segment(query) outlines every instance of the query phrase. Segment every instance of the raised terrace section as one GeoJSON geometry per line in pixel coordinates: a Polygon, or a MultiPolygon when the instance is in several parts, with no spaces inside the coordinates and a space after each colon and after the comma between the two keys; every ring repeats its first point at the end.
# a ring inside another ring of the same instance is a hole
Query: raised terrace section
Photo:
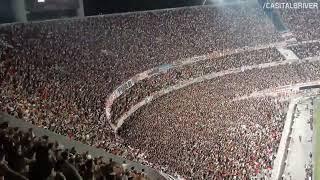
{"type": "Polygon", "coordinates": [[[265,17],[262,10],[255,4],[242,5],[241,6],[213,7],[195,7],[136,13],[130,13],[105,16],[90,17],[82,19],[57,20],[24,24],[17,24],[0,26],[1,49],[0,92],[0,109],[34,124],[94,146],[102,147],[108,151],[119,154],[129,154],[122,148],[113,148],[114,135],[106,121],[104,107],[105,100],[115,88],[137,73],[162,64],[197,55],[202,55],[216,51],[251,46],[279,41],[279,37],[269,19],[265,17]],[[97,133],[103,129],[103,133],[97,133]]]}
{"type": "MultiPolygon", "coordinates": [[[[259,91],[319,80],[320,61],[317,52],[317,43],[291,44],[288,48],[268,17],[263,12],[258,4],[241,4],[220,7],[204,6],[92,17],[0,26],[0,110],[34,125],[68,137],[94,147],[100,148],[115,155],[123,157],[171,174],[179,174],[188,179],[229,179],[233,178],[242,179],[270,177],[273,164],[280,140],[288,104],[287,100],[281,101],[276,97],[242,98],[259,91]],[[126,119],[116,135],[110,125],[106,105],[113,92],[121,92],[118,98],[112,100],[110,120],[114,123],[134,105],[146,97],[172,86],[184,83],[188,84],[167,93],[159,94],[149,103],[138,109],[126,119]],[[140,73],[151,70],[163,72],[134,83],[131,79],[140,73]],[[193,63],[185,63],[198,57],[208,57],[193,63]],[[300,59],[291,55],[295,53],[300,59]]],[[[293,32],[298,34],[300,40],[317,38],[316,29],[306,37],[302,33],[304,26],[297,29],[292,28],[293,32]]]]}
{"type": "Polygon", "coordinates": [[[306,58],[310,57],[319,56],[320,54],[320,42],[309,42],[311,43],[301,44],[297,46],[290,46],[289,49],[290,49],[300,58],[306,58]]]}
{"type": "MultiPolygon", "coordinates": [[[[0,134],[1,156],[6,155],[5,160],[11,169],[17,173],[30,179],[45,179],[45,177],[50,175],[51,169],[49,168],[54,168],[55,173],[63,172],[64,173],[67,171],[65,167],[60,169],[56,168],[61,161],[61,157],[63,153],[67,153],[70,162],[72,165],[83,179],[90,179],[94,177],[97,179],[103,179],[104,176],[107,179],[132,177],[143,180],[163,180],[165,179],[160,173],[155,170],[140,164],[136,162],[132,162],[115,155],[107,153],[101,149],[99,149],[71,140],[65,136],[59,135],[43,128],[38,128],[28,123],[8,115],[4,113],[0,112],[0,134]],[[39,156],[33,157],[34,153],[51,153],[44,150],[48,147],[53,153],[54,151],[55,159],[50,159],[47,162],[39,156]],[[18,150],[22,143],[21,156],[18,156],[18,150]],[[35,161],[30,163],[22,159],[25,158],[35,161]],[[25,171],[24,168],[29,165],[29,171],[25,171]],[[94,171],[90,170],[89,166],[94,166],[94,171]],[[46,142],[44,144],[40,145],[41,140],[46,142]],[[52,166],[45,164],[49,163],[56,164],[52,166]],[[126,174],[123,172],[129,172],[126,174]],[[35,148],[37,146],[41,147],[35,148]],[[75,163],[71,161],[76,161],[75,163]]],[[[73,179],[65,173],[67,179],[73,179]]],[[[12,179],[10,177],[5,178],[12,179]]]]}
{"type": "Polygon", "coordinates": [[[202,60],[194,63],[173,67],[166,72],[163,72],[157,75],[152,76],[134,84],[133,86],[118,97],[113,103],[111,109],[111,119],[112,123],[117,124],[117,120],[123,113],[127,111],[133,106],[141,101],[146,97],[156,92],[169,87],[190,79],[196,78],[207,74],[212,73],[223,71],[230,69],[234,69],[239,68],[243,66],[250,66],[265,63],[276,62],[284,60],[284,58],[275,47],[271,47],[273,48],[268,48],[256,50],[240,52],[234,52],[228,55],[217,58],[211,58],[206,60],[202,60]]]}
{"type": "Polygon", "coordinates": [[[211,179],[215,177],[226,179],[236,176],[243,180],[252,177],[269,177],[278,148],[288,105],[288,101],[281,101],[276,97],[262,97],[233,101],[236,97],[250,94],[254,92],[299,83],[314,81],[320,78],[319,70],[320,66],[319,60],[315,62],[309,62],[295,63],[260,69],[256,68],[239,73],[224,76],[192,85],[176,91],[159,98],[139,109],[125,121],[119,133],[129,145],[144,149],[148,156],[149,161],[168,166],[172,172],[177,172],[189,178],[198,178],[211,179]]]}
{"type": "Polygon", "coordinates": [[[288,3],[288,2],[292,3],[296,2],[297,3],[316,3],[318,4],[318,8],[305,8],[301,9],[285,8],[278,9],[279,12],[282,18],[283,22],[288,28],[290,30],[295,34],[297,40],[299,41],[320,39],[320,18],[319,20],[320,15],[319,6],[320,6],[319,1],[315,0],[304,0],[306,1],[294,0],[290,1],[284,0],[274,0],[274,2],[284,3],[288,3]]]}
{"type": "MultiPolygon", "coordinates": [[[[204,76],[208,76],[215,73],[218,74],[222,72],[228,73],[232,73],[232,71],[237,71],[256,66],[260,66],[263,67],[276,65],[274,64],[284,62],[286,57],[282,55],[275,45],[261,49],[257,48],[252,50],[246,50],[238,53],[237,50],[226,55],[214,58],[203,59],[191,63],[179,65],[172,64],[166,66],[170,68],[155,75],[146,76],[143,80],[137,81],[125,90],[114,100],[110,106],[110,119],[113,124],[118,127],[121,125],[120,121],[133,107],[143,101],[148,97],[155,96],[160,92],[170,88],[204,76]]],[[[317,40],[316,42],[292,44],[288,46],[288,50],[290,50],[297,55],[297,58],[305,59],[306,60],[319,55],[319,43],[317,40]]],[[[237,96],[241,96],[240,92],[237,96]]],[[[286,63],[290,63],[288,60],[286,63]]],[[[274,67],[276,70],[278,67],[274,67]]],[[[258,89],[263,89],[264,87],[258,89]]]]}
{"type": "MultiPolygon", "coordinates": [[[[197,7],[138,13],[123,14],[70,20],[52,21],[30,24],[20,24],[1,27],[1,39],[15,47],[13,52],[9,52],[8,56],[14,52],[13,60],[29,58],[28,62],[36,63],[40,61],[46,61],[45,67],[53,69],[55,73],[66,73],[75,74],[80,71],[97,71],[97,79],[107,82],[103,90],[107,93],[121,82],[137,73],[155,66],[180,59],[208,53],[218,50],[223,50],[268,43],[280,40],[270,20],[264,16],[263,12],[258,6],[252,5],[243,6],[213,7],[197,7]],[[72,62],[75,61],[86,69],[81,70],[72,62]]],[[[89,74],[86,79],[91,80],[89,74]]]]}

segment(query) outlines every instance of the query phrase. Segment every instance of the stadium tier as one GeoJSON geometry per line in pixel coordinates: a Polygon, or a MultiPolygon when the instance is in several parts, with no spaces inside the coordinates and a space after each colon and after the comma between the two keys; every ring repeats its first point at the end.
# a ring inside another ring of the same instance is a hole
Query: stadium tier
{"type": "Polygon", "coordinates": [[[4,113],[0,113],[1,155],[1,159],[7,162],[6,166],[1,166],[1,173],[7,171],[5,177],[8,179],[26,179],[25,177],[32,179],[46,179],[47,177],[53,179],[101,179],[117,179],[126,177],[134,179],[164,179],[163,176],[156,171],[138,163],[132,162],[115,155],[107,153],[103,150],[74,141],[68,137],[57,134],[45,129],[36,127],[31,124],[8,115],[4,113]]]}
{"type": "Polygon", "coordinates": [[[282,16],[283,22],[296,36],[297,40],[301,41],[306,40],[315,40],[320,38],[320,31],[318,27],[320,22],[319,18],[318,18],[320,14],[318,5],[319,1],[315,0],[308,0],[301,2],[303,1],[295,0],[290,1],[282,0],[275,0],[275,2],[284,3],[284,2],[299,3],[316,3],[317,7],[315,8],[286,8],[278,9],[279,14],[282,16]]]}
{"type": "MultiPolygon", "coordinates": [[[[0,25],[0,110],[33,125],[67,137],[122,158],[138,162],[153,169],[145,168],[146,172],[126,172],[117,165],[96,159],[85,158],[73,169],[78,178],[89,179],[109,179],[98,168],[107,166],[112,169],[111,178],[126,178],[130,175],[142,179],[148,179],[142,174],[147,174],[148,178],[157,179],[158,175],[149,173],[155,169],[160,173],[165,173],[188,179],[242,179],[279,177],[284,170],[276,171],[275,165],[283,166],[284,161],[278,160],[277,154],[287,147],[280,145],[285,137],[287,112],[292,98],[307,92],[295,87],[305,83],[319,84],[320,73],[319,42],[319,22],[314,11],[302,11],[298,13],[279,11],[282,20],[292,35],[290,41],[284,36],[283,32],[278,32],[271,18],[267,16],[258,3],[242,3],[228,6],[201,6],[134,13],[130,13],[38,22],[0,25]],[[302,12],[305,18],[310,17],[311,24],[298,19],[302,12]]],[[[10,148],[25,153],[36,145],[21,146],[15,138],[28,137],[28,132],[19,132],[20,128],[1,128],[1,133],[8,136],[10,148]]],[[[61,169],[65,162],[74,160],[63,156],[71,152],[56,155],[55,166],[46,167],[55,174],[67,176],[61,169]]],[[[24,177],[33,179],[32,171],[16,169],[9,163],[7,167],[24,177]]],[[[49,150],[53,143],[46,142],[39,147],[49,150]]],[[[1,163],[14,161],[6,156],[1,163]]],[[[39,144],[40,138],[35,138],[34,144],[39,144]]],[[[29,153],[27,158],[32,159],[29,153]]]]}

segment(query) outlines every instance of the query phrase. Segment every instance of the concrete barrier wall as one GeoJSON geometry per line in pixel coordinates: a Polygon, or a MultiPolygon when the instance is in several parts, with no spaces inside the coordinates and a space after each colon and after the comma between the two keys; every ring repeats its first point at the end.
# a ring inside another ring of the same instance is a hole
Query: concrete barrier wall
{"type": "Polygon", "coordinates": [[[119,156],[118,156],[105,152],[105,150],[96,148],[91,146],[89,146],[77,141],[71,140],[65,136],[60,135],[46,129],[36,127],[31,124],[26,122],[22,120],[17,119],[4,113],[0,112],[0,123],[5,122],[9,122],[9,126],[12,127],[19,127],[21,130],[26,131],[30,128],[33,128],[34,132],[36,136],[40,136],[47,135],[51,141],[57,141],[61,144],[66,148],[70,148],[74,147],[78,151],[76,152],[82,153],[88,151],[93,157],[97,157],[102,156],[107,163],[111,157],[115,162],[116,162],[120,164],[124,161],[126,161],[127,165],[128,168],[135,167],[136,170],[141,171],[143,168],[148,176],[152,179],[158,180],[162,180],[166,179],[157,171],[153,169],[136,162],[130,161],[127,160],[119,156]]]}
{"type": "Polygon", "coordinates": [[[293,99],[289,105],[288,112],[286,118],[285,123],[277,153],[277,156],[274,162],[273,167],[271,179],[273,180],[277,180],[280,179],[283,172],[285,166],[285,162],[288,151],[287,151],[290,141],[290,135],[292,131],[292,128],[294,116],[296,110],[298,99],[293,99]]]}

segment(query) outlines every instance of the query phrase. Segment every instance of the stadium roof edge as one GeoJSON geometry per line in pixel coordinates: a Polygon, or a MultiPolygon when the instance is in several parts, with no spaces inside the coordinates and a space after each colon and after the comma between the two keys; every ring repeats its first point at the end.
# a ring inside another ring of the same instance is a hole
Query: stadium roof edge
{"type": "Polygon", "coordinates": [[[157,9],[140,11],[126,12],[115,13],[109,14],[97,15],[81,17],[75,17],[59,19],[52,19],[37,21],[22,22],[18,22],[6,23],[0,24],[0,28],[5,26],[9,26],[23,24],[34,24],[50,22],[57,21],[61,21],[86,20],[92,18],[112,17],[117,16],[124,16],[138,14],[156,13],[163,12],[172,11],[176,11],[186,9],[191,9],[207,7],[207,8],[214,7],[224,7],[243,4],[248,4],[252,5],[253,4],[252,2],[254,1],[250,1],[250,3],[247,1],[239,1],[241,2],[237,2],[222,4],[217,4],[203,5],[187,6],[171,8],[157,9]]]}

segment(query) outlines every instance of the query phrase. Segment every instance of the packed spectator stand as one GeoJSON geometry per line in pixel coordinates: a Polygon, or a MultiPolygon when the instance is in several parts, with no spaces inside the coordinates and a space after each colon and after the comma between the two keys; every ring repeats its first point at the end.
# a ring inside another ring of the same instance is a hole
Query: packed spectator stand
{"type": "Polygon", "coordinates": [[[235,102],[229,102],[236,97],[249,94],[257,90],[270,89],[280,86],[297,83],[306,82],[319,79],[318,69],[320,68],[320,63],[310,63],[310,64],[282,66],[276,68],[262,69],[258,69],[236,75],[223,77],[202,83],[177,91],[157,100],[138,111],[128,119],[120,130],[120,134],[129,145],[134,144],[140,144],[148,152],[147,156],[151,158],[150,162],[158,162],[160,164],[168,164],[168,167],[191,177],[206,178],[220,177],[229,178],[235,176],[245,178],[245,179],[261,175],[268,177],[268,171],[271,167],[268,161],[255,160],[251,159],[253,157],[242,158],[247,159],[245,171],[239,167],[238,156],[247,152],[239,150],[231,150],[230,147],[237,147],[242,145],[233,145],[241,140],[239,138],[243,139],[242,129],[249,128],[251,133],[247,132],[251,137],[243,141],[239,144],[247,144],[251,143],[252,139],[260,139],[260,145],[252,145],[253,150],[249,154],[258,159],[257,155],[262,159],[273,157],[280,139],[278,139],[282,131],[287,103],[288,102],[278,102],[274,99],[264,99],[256,98],[250,101],[246,100],[235,102]],[[227,156],[229,164],[221,163],[220,157],[215,157],[213,161],[218,161],[220,166],[222,166],[220,170],[214,166],[210,165],[209,154],[215,154],[215,152],[226,152],[221,154],[227,154],[228,151],[234,152],[227,156]],[[194,163],[188,167],[183,163],[176,163],[177,161],[185,162],[185,161],[194,163]],[[205,163],[208,168],[213,168],[211,172],[207,170],[201,171],[205,163]],[[163,147],[171,148],[174,147],[179,149],[173,152],[163,147]],[[217,145],[222,146],[219,150],[211,151],[217,145]],[[174,144],[183,144],[183,147],[174,146],[174,144]],[[183,159],[187,157],[195,157],[195,159],[183,159]],[[221,144],[227,144],[224,142],[230,142],[230,146],[221,144]],[[266,145],[269,148],[263,148],[262,145],[266,145]],[[199,145],[196,143],[203,143],[206,145],[199,145]],[[263,124],[271,121],[271,124],[263,124]],[[196,158],[203,158],[203,161],[196,158]],[[154,142],[150,140],[158,139],[154,142]],[[257,168],[254,164],[259,164],[257,168]],[[217,127],[220,131],[216,132],[217,127]],[[268,108],[274,108],[269,111],[268,108]],[[139,129],[145,129],[140,132],[139,129]],[[265,137],[261,137],[262,133],[265,137]],[[153,144],[148,146],[145,144],[153,144]]]}
{"type": "Polygon", "coordinates": [[[0,177],[6,179],[15,180],[38,179],[102,179],[128,179],[143,180],[150,179],[145,173],[143,168],[141,171],[136,170],[133,166],[129,168],[125,161],[118,163],[111,158],[106,162],[104,156],[95,157],[87,151],[82,153],[78,153],[75,146],[69,149],[56,140],[52,142],[53,138],[46,135],[39,136],[39,132],[35,132],[32,128],[11,127],[8,122],[15,124],[11,119],[8,120],[6,117],[1,115],[0,134],[1,134],[0,139],[1,148],[0,177]]]}
{"type": "MultiPolygon", "coordinates": [[[[319,79],[318,70],[320,66],[319,62],[287,65],[263,69],[255,69],[235,75],[230,75],[193,85],[158,99],[135,113],[120,129],[119,136],[114,134],[105,117],[104,102],[110,93],[123,82],[138,73],[154,67],[188,57],[205,54],[212,52],[278,42],[282,40],[269,19],[265,17],[262,10],[256,5],[221,7],[194,7],[169,10],[91,17],[83,19],[62,20],[0,26],[1,45],[0,74],[0,110],[38,126],[45,128],[95,147],[102,148],[108,152],[134,160],[172,174],[177,173],[187,178],[204,179],[212,178],[223,179],[234,178],[247,179],[254,176],[270,176],[270,171],[280,138],[288,102],[280,102],[272,98],[264,98],[234,102],[230,101],[235,97],[249,94],[257,90],[319,79]]],[[[242,66],[274,61],[282,61],[283,57],[273,48],[241,53],[205,61],[175,69],[137,84],[119,98],[112,108],[114,120],[143,97],[177,82],[208,73],[242,66]]],[[[313,29],[308,29],[309,36],[299,33],[299,40],[316,39],[318,21],[314,20],[313,29]]],[[[11,128],[1,130],[7,134],[12,133],[22,137],[29,136],[11,128]]],[[[310,27],[298,26],[293,21],[292,28],[300,32],[310,27]]],[[[304,15],[313,19],[317,16],[312,12],[304,15]]],[[[298,51],[308,50],[315,45],[310,44],[298,51]]],[[[285,22],[291,23],[290,18],[283,14],[285,22]]],[[[86,179],[87,173],[79,171],[80,176],[86,179]]],[[[58,154],[57,159],[70,161],[58,154]]],[[[83,159],[82,163],[88,161],[92,163],[97,160],[83,159]]],[[[48,142],[43,148],[55,145],[48,142]]],[[[60,172],[59,167],[53,170],[60,172]]]]}
{"type": "Polygon", "coordinates": [[[217,58],[210,59],[197,62],[192,64],[170,69],[169,72],[162,73],[151,77],[139,82],[129,89],[113,102],[112,110],[112,114],[111,121],[114,122],[120,116],[129,109],[132,105],[136,104],[140,101],[145,97],[155,92],[183,81],[201,76],[210,73],[217,72],[230,69],[239,68],[243,66],[247,66],[264,63],[281,61],[285,58],[274,48],[267,48],[264,49],[235,53],[217,58]]]}
{"type": "MultiPolygon", "coordinates": [[[[282,18],[284,25],[294,33],[298,41],[319,39],[320,37],[320,31],[319,27],[320,19],[318,18],[320,13],[318,8],[280,8],[282,9],[278,9],[278,11],[282,18]]],[[[272,2],[287,3],[285,2],[296,3],[317,3],[319,7],[319,1],[315,0],[308,0],[304,1],[294,0],[290,1],[284,0],[275,0],[272,2]]]]}
{"type": "Polygon", "coordinates": [[[319,56],[320,54],[320,43],[318,42],[314,42],[312,43],[302,44],[297,46],[293,46],[289,47],[299,58],[306,58],[310,57],[319,56]]]}

